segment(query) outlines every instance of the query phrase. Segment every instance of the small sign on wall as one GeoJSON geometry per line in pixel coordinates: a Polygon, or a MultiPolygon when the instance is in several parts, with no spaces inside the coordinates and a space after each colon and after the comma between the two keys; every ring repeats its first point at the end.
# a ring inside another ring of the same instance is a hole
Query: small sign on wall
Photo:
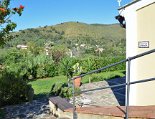
{"type": "Polygon", "coordinates": [[[149,48],[149,41],[139,41],[138,44],[138,48],[149,48]]]}

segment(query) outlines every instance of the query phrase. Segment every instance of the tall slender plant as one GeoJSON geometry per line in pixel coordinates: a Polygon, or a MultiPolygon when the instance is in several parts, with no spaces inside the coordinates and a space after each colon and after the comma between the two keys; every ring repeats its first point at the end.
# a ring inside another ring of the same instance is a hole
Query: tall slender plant
{"type": "Polygon", "coordinates": [[[69,86],[71,82],[70,81],[70,80],[73,76],[74,71],[73,73],[73,67],[72,67],[75,62],[76,61],[72,58],[68,57],[64,57],[61,61],[62,68],[64,76],[65,75],[66,75],[68,82],[68,86],[69,86]]]}

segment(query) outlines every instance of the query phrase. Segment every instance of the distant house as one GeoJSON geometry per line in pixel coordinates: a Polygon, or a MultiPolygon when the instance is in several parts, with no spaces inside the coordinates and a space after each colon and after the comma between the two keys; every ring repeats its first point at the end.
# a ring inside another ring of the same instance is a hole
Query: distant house
{"type": "Polygon", "coordinates": [[[16,47],[19,49],[27,49],[29,47],[26,45],[17,45],[16,47]]]}
{"type": "MultiPolygon", "coordinates": [[[[154,49],[155,49],[155,0],[134,0],[134,1],[118,9],[121,16],[123,16],[126,22],[126,55],[127,57],[131,57],[138,54],[154,49]]],[[[130,76],[131,82],[139,80],[151,78],[155,77],[155,54],[151,54],[140,58],[133,61],[131,61],[131,67],[130,76]]],[[[149,105],[155,105],[155,96],[153,96],[155,89],[155,81],[151,82],[149,82],[141,84],[133,85],[131,86],[130,93],[130,97],[129,101],[130,105],[138,105],[142,106],[149,105]]]]}
{"type": "Polygon", "coordinates": [[[3,65],[1,63],[0,66],[0,70],[3,69],[3,65]]]}
{"type": "Polygon", "coordinates": [[[81,44],[80,47],[85,47],[87,45],[85,44],[81,44]]]}
{"type": "Polygon", "coordinates": [[[70,57],[73,57],[73,53],[71,49],[67,49],[69,50],[65,53],[70,57]]]}
{"type": "Polygon", "coordinates": [[[94,51],[102,53],[104,50],[103,48],[98,48],[94,51]]]}
{"type": "Polygon", "coordinates": [[[49,55],[49,49],[47,48],[45,48],[45,51],[46,55],[49,55]]]}

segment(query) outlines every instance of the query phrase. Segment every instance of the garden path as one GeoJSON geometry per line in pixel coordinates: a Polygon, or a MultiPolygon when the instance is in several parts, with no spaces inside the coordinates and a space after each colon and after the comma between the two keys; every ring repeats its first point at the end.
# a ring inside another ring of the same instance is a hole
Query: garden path
{"type": "Polygon", "coordinates": [[[41,98],[43,99],[35,100],[34,101],[30,103],[31,102],[27,102],[23,104],[18,105],[10,106],[5,107],[4,109],[6,113],[6,115],[5,119],[56,119],[50,112],[49,106],[48,103],[48,99],[46,98],[41,98]]]}

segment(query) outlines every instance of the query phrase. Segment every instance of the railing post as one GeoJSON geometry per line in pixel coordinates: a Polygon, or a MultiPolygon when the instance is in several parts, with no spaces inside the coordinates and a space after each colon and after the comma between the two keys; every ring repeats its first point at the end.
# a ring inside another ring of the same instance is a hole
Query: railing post
{"type": "Polygon", "coordinates": [[[129,115],[129,102],[130,88],[130,75],[131,61],[129,57],[128,60],[128,66],[127,64],[128,68],[127,73],[127,77],[126,84],[127,82],[126,91],[126,106],[125,104],[126,108],[126,111],[125,118],[128,119],[129,115]]]}
{"type": "Polygon", "coordinates": [[[75,81],[74,80],[76,79],[72,79],[73,83],[73,119],[77,119],[76,109],[75,102],[75,81]]]}

